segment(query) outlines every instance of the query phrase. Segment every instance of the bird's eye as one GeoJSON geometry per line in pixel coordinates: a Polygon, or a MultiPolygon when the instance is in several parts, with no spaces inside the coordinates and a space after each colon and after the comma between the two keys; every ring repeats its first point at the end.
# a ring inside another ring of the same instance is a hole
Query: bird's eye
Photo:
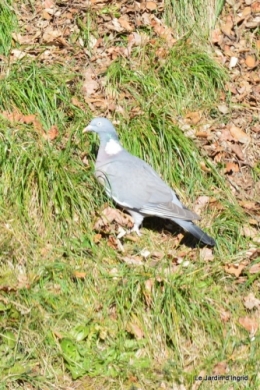
{"type": "Polygon", "coordinates": [[[101,122],[100,121],[96,124],[99,126],[101,126],[101,122]]]}

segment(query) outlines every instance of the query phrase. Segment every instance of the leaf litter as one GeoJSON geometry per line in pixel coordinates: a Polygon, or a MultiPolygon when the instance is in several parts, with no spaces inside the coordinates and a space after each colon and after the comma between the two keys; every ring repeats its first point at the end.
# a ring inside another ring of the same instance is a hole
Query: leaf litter
{"type": "MultiPolygon", "coordinates": [[[[119,57],[130,58],[133,48],[156,43],[156,39],[163,39],[166,47],[158,49],[158,57],[166,58],[169,49],[175,45],[177,41],[173,30],[160,19],[160,13],[164,8],[164,1],[129,2],[123,1],[116,5],[119,17],[114,17],[107,13],[100,13],[95,25],[96,36],[90,35],[86,46],[80,35],[80,26],[76,21],[78,17],[86,24],[85,10],[99,11],[110,2],[105,0],[97,0],[74,2],[65,7],[51,0],[35,1],[35,18],[29,3],[21,7],[15,4],[20,23],[26,27],[22,33],[13,33],[13,39],[21,48],[11,50],[11,61],[15,62],[25,58],[30,60],[38,58],[45,64],[64,63],[64,59],[75,63],[73,71],[81,73],[83,82],[82,87],[84,102],[73,97],[72,103],[83,110],[88,106],[93,113],[123,111],[123,107],[115,102],[113,94],[108,91],[103,74],[110,64],[119,57]],[[116,35],[123,32],[127,38],[127,47],[116,46],[116,35]],[[152,38],[144,32],[147,25],[153,32],[152,38]]],[[[260,41],[255,32],[260,22],[260,2],[240,1],[233,7],[227,1],[220,21],[213,32],[211,38],[217,60],[227,68],[232,78],[225,86],[230,95],[230,103],[224,95],[218,110],[223,117],[221,124],[209,118],[202,112],[188,112],[180,124],[181,129],[185,126],[191,136],[206,153],[216,167],[232,179],[232,187],[242,208],[248,213],[253,213],[253,227],[241,226],[241,234],[253,239],[258,235],[260,210],[259,203],[260,186],[253,182],[250,168],[256,166],[260,159],[259,121],[260,91],[259,60],[260,41]]],[[[117,250],[122,251],[121,242],[111,235],[118,232],[120,226],[127,229],[132,227],[131,217],[119,210],[107,206],[96,220],[94,228],[98,233],[95,237],[96,243],[100,242],[103,234],[109,235],[108,245],[117,250]]],[[[238,279],[247,272],[252,275],[260,273],[259,248],[250,248],[240,263],[224,265],[224,272],[238,279]]],[[[45,133],[36,114],[24,115],[17,110],[0,113],[12,124],[29,124],[51,142],[59,136],[58,126],[54,125],[45,133]]],[[[180,264],[193,261],[197,254],[195,250],[185,251],[175,250],[167,253],[166,257],[172,260],[172,272],[176,272],[180,264]]],[[[150,252],[148,256],[128,255],[120,259],[128,265],[141,266],[149,256],[161,261],[166,254],[158,251],[150,252]]],[[[216,198],[200,197],[194,206],[199,213],[209,206],[221,211],[223,207],[216,198]]],[[[245,316],[239,318],[238,323],[252,335],[256,333],[259,324],[256,318],[245,316]]],[[[144,339],[144,333],[137,320],[133,319],[127,325],[127,331],[137,339],[144,339]]],[[[147,306],[151,305],[153,288],[157,279],[151,278],[144,282],[144,295],[147,306]]],[[[252,292],[242,299],[247,310],[259,310],[259,300],[252,292]]],[[[206,262],[214,259],[213,250],[204,247],[200,252],[201,259],[206,262]]],[[[227,369],[226,362],[219,362],[214,367],[214,372],[224,374],[227,369]]],[[[26,277],[20,279],[14,289],[30,287],[26,277]]],[[[231,315],[228,311],[222,310],[220,315],[223,322],[229,322],[231,315]]],[[[75,271],[73,275],[75,279],[85,279],[85,272],[75,271]]],[[[132,117],[143,114],[138,107],[131,112],[132,117]]],[[[206,172],[212,171],[201,161],[201,168],[206,172]]],[[[182,235],[176,244],[178,248],[182,235]]],[[[11,288],[3,285],[2,289],[11,288]]]]}

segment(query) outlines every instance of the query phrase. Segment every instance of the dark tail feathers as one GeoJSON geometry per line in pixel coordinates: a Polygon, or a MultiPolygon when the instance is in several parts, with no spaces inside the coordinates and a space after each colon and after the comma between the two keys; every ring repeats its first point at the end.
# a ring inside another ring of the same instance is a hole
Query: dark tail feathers
{"type": "Polygon", "coordinates": [[[217,245],[216,244],[215,240],[204,232],[197,226],[192,222],[178,219],[173,219],[173,221],[179,225],[185,230],[190,233],[200,241],[207,245],[213,246],[217,245]]]}

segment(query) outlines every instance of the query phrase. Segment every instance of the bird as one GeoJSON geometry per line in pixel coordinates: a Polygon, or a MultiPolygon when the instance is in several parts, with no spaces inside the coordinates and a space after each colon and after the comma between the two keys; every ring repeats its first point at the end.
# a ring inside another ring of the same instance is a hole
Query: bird
{"type": "Polygon", "coordinates": [[[171,187],[166,184],[151,166],[140,158],[131,154],[124,148],[120,142],[116,131],[111,121],[103,117],[98,117],[91,120],[88,126],[84,128],[83,133],[89,132],[93,132],[97,133],[100,139],[100,144],[95,165],[95,175],[98,180],[105,188],[106,194],[117,204],[131,215],[134,221],[134,225],[131,230],[141,236],[139,229],[145,217],[151,216],[155,216],[172,221],[194,236],[201,243],[211,246],[216,244],[215,240],[198,227],[192,220],[199,220],[200,217],[183,205],[171,187]]]}

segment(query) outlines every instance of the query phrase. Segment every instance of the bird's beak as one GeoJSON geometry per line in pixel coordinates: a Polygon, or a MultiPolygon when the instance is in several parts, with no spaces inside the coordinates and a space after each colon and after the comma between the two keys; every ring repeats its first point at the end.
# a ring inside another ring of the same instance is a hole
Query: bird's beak
{"type": "Polygon", "coordinates": [[[89,125],[83,129],[83,133],[90,132],[88,131],[93,131],[93,129],[91,125],[89,125]]]}

